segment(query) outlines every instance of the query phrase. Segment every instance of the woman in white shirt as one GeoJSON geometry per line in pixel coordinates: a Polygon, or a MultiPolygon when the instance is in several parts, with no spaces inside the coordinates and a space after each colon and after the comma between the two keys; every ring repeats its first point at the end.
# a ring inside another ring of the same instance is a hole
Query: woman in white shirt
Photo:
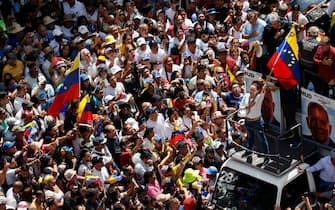
{"type": "MultiPolygon", "coordinates": [[[[248,149],[253,150],[254,148],[255,140],[257,139],[261,141],[262,149],[262,153],[269,153],[269,148],[268,143],[266,137],[264,133],[263,124],[261,117],[261,109],[264,98],[264,94],[265,94],[263,82],[258,81],[254,81],[250,86],[250,91],[243,96],[240,106],[240,114],[243,113],[241,117],[245,117],[245,126],[247,130],[247,145],[248,149]]],[[[246,154],[250,154],[250,151],[247,151],[246,154]]]]}

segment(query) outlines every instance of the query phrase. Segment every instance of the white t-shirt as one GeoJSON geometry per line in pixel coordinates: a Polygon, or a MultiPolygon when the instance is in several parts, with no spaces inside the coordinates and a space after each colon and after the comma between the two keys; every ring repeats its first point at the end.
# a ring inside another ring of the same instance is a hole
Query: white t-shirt
{"type": "Polygon", "coordinates": [[[147,120],[147,127],[152,128],[153,128],[154,131],[156,135],[160,136],[162,138],[162,142],[165,143],[165,139],[171,137],[169,136],[168,127],[166,123],[162,114],[160,113],[158,113],[157,121],[153,121],[150,119],[147,120]]]}
{"type": "Polygon", "coordinates": [[[125,92],[125,88],[123,84],[124,83],[118,82],[117,81],[116,86],[114,89],[113,87],[109,85],[105,88],[105,92],[104,94],[105,96],[109,95],[116,96],[123,92],[125,92]]]}
{"type": "Polygon", "coordinates": [[[159,62],[161,63],[163,62],[163,58],[164,58],[166,54],[164,50],[160,48],[158,48],[158,52],[155,54],[154,55],[150,49],[150,61],[151,63],[155,63],[159,62]]]}
{"type": "Polygon", "coordinates": [[[264,92],[260,92],[262,93],[257,94],[257,96],[253,99],[250,98],[250,93],[247,93],[244,95],[240,104],[240,110],[241,110],[240,114],[243,113],[241,117],[245,117],[243,116],[244,114],[246,118],[253,119],[261,117],[261,111],[262,105],[264,98],[264,92]],[[252,102],[253,100],[255,103],[249,110],[245,108],[248,104],[252,102]]]}
{"type": "Polygon", "coordinates": [[[70,14],[75,16],[74,21],[76,21],[78,17],[82,16],[84,15],[84,11],[86,11],[86,9],[84,5],[84,4],[79,1],[75,0],[75,3],[72,8],[67,1],[63,2],[63,8],[64,14],[70,14]]]}
{"type": "MultiPolygon", "coordinates": [[[[308,23],[309,22],[306,16],[299,12],[298,20],[298,24],[301,25],[302,25],[306,26],[308,23]]],[[[301,31],[297,32],[297,40],[299,41],[305,39],[306,35],[306,30],[301,31]]],[[[287,17],[290,22],[292,22],[292,11],[287,14],[287,17]]]]}

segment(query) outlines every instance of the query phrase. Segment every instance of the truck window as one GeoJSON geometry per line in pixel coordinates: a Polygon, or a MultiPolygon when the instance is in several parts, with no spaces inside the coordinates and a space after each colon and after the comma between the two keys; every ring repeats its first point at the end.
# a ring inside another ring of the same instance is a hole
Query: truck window
{"type": "Polygon", "coordinates": [[[304,173],[302,174],[291,182],[286,185],[283,189],[283,191],[281,201],[281,205],[282,209],[286,209],[288,207],[293,207],[299,203],[300,201],[301,203],[301,197],[304,193],[305,192],[309,192],[309,188],[308,181],[306,174],[307,173],[304,173]],[[294,204],[293,206],[291,205],[294,204]]]}
{"type": "Polygon", "coordinates": [[[266,210],[273,209],[275,204],[277,193],[277,188],[273,185],[256,179],[245,174],[240,173],[228,168],[223,168],[219,175],[216,185],[215,190],[213,197],[212,203],[219,207],[223,208],[227,207],[227,208],[239,210],[240,209],[249,209],[266,210]]]}

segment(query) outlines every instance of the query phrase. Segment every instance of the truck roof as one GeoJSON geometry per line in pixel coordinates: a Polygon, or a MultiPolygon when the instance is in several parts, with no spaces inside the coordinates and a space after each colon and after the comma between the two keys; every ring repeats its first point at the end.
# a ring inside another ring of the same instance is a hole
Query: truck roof
{"type": "Polygon", "coordinates": [[[264,157],[259,157],[255,154],[253,154],[252,162],[248,163],[246,157],[242,157],[243,151],[236,151],[227,160],[223,165],[223,168],[226,167],[237,170],[242,173],[249,175],[258,179],[277,186],[284,186],[289,183],[296,178],[300,174],[296,168],[298,166],[305,168],[310,165],[297,160],[292,160],[289,164],[284,166],[282,159],[278,161],[274,159],[270,159],[269,163],[264,163],[264,157]]]}

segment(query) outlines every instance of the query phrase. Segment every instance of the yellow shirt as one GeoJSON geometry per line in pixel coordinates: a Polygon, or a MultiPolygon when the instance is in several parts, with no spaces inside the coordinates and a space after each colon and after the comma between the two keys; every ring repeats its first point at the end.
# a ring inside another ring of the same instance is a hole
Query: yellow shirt
{"type": "Polygon", "coordinates": [[[11,74],[14,78],[16,82],[19,82],[22,78],[24,69],[24,65],[22,61],[18,60],[17,61],[15,66],[12,66],[8,64],[6,64],[3,70],[2,78],[4,79],[4,75],[7,73],[11,74]]]}

